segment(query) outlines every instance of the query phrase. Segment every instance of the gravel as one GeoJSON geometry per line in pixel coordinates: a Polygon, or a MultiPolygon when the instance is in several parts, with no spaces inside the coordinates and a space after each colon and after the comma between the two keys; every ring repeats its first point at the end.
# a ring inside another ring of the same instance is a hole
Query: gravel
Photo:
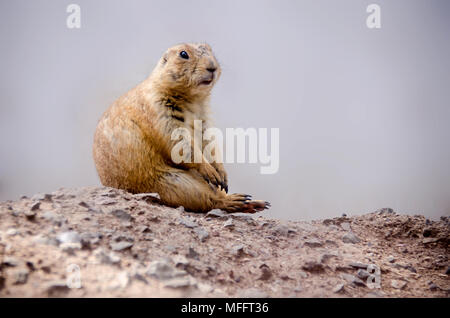
{"type": "Polygon", "coordinates": [[[266,217],[266,212],[250,215],[239,213],[228,214],[219,210],[206,214],[188,212],[181,208],[173,209],[154,202],[148,195],[137,196],[121,190],[102,187],[88,187],[72,189],[61,189],[51,193],[51,200],[42,196],[0,203],[0,286],[0,297],[217,297],[436,297],[448,297],[448,256],[449,218],[427,223],[424,217],[397,214],[386,212],[305,222],[282,221],[266,217]],[[72,273],[66,270],[74,263],[81,271],[82,288],[68,288],[66,284],[72,273]],[[367,281],[369,264],[375,264],[381,268],[383,275],[377,277],[381,284],[376,290],[370,289],[375,286],[367,281]],[[342,237],[350,232],[358,237],[360,243],[344,243],[342,237]],[[41,202],[31,218],[26,218],[25,213],[34,202],[41,202]],[[392,280],[407,284],[399,289],[391,285],[392,280]],[[229,229],[223,225],[229,223],[235,225],[229,229]]]}

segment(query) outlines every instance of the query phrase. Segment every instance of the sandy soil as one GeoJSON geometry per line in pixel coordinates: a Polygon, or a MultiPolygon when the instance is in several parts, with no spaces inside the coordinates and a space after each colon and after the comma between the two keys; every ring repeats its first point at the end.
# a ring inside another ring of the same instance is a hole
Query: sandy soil
{"type": "Polygon", "coordinates": [[[133,195],[120,190],[102,187],[73,188],[0,203],[0,297],[450,297],[449,259],[450,217],[442,217],[440,221],[430,221],[419,215],[415,216],[401,215],[387,208],[364,215],[304,222],[287,222],[265,218],[262,213],[256,215],[240,214],[227,214],[218,210],[205,214],[187,213],[182,207],[175,209],[160,205],[156,196],[151,194],[133,195]]]}

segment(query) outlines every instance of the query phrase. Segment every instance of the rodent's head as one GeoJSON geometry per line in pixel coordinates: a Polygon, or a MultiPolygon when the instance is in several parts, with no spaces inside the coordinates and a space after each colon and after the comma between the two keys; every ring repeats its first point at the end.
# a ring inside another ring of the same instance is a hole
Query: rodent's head
{"type": "Polygon", "coordinates": [[[215,57],[210,46],[205,43],[190,43],[177,45],[168,49],[161,58],[154,72],[157,80],[161,86],[170,89],[187,93],[187,94],[200,96],[209,94],[212,88],[220,76],[221,72],[220,66],[215,57]]]}

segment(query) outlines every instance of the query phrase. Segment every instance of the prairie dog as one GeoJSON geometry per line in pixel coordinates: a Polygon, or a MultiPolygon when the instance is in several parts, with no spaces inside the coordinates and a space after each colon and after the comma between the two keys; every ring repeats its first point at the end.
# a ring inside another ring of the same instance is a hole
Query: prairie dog
{"type": "Polygon", "coordinates": [[[253,213],[267,208],[271,205],[266,201],[252,200],[248,194],[227,194],[228,188],[227,174],[222,163],[208,163],[203,156],[203,150],[191,144],[192,155],[196,152],[203,157],[202,163],[174,163],[171,157],[171,151],[177,141],[171,140],[171,135],[174,129],[181,127],[188,129],[193,137],[194,120],[201,120],[205,129],[211,125],[210,116],[210,91],[220,76],[221,68],[213,54],[211,47],[207,44],[192,43],[176,45],[165,52],[148,78],[114,102],[104,114],[98,123],[94,138],[93,157],[102,185],[123,189],[133,193],[157,192],[163,204],[174,207],[183,206],[187,211],[204,212],[217,208],[229,212],[244,212],[253,213]]]}

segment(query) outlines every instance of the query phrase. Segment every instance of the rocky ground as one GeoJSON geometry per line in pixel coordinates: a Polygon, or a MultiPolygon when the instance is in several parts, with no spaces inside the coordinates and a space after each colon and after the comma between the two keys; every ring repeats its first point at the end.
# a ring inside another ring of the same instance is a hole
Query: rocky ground
{"type": "Polygon", "coordinates": [[[261,215],[228,214],[215,210],[205,215],[185,212],[183,208],[173,209],[160,205],[156,195],[148,194],[133,195],[120,190],[102,187],[63,189],[50,193],[0,203],[0,297],[449,297],[450,289],[449,249],[450,231],[450,217],[442,217],[440,221],[430,221],[421,216],[398,215],[390,209],[384,209],[361,216],[336,218],[306,222],[286,222],[266,218],[261,215]]]}

